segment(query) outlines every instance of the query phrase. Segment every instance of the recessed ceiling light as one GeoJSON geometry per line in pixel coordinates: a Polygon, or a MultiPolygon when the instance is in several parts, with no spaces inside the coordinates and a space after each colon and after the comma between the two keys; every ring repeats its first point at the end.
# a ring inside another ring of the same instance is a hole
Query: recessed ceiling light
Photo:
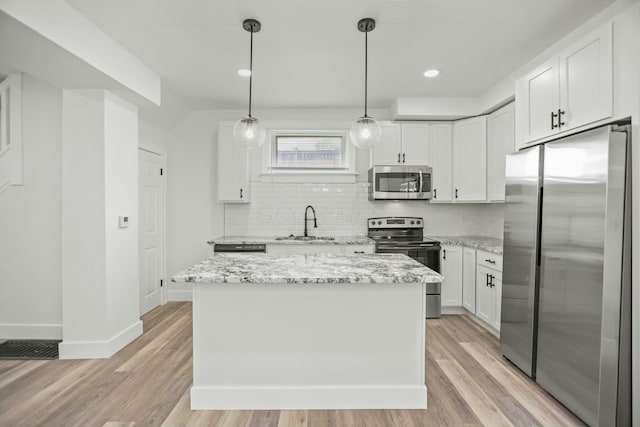
{"type": "Polygon", "coordinates": [[[424,72],[424,76],[428,78],[432,78],[437,76],[440,74],[440,70],[436,69],[429,69],[424,72]]]}
{"type": "Polygon", "coordinates": [[[239,69],[238,72],[239,75],[245,77],[249,77],[251,75],[251,71],[248,69],[239,69]]]}

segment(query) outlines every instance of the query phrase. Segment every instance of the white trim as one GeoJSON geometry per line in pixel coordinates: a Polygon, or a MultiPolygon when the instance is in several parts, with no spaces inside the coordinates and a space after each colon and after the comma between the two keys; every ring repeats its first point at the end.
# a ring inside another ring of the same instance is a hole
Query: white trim
{"type": "Polygon", "coordinates": [[[168,289],[167,292],[168,297],[168,301],[192,301],[193,299],[192,292],[193,294],[192,290],[182,290],[168,289]]]}
{"type": "Polygon", "coordinates": [[[212,387],[191,386],[191,410],[263,410],[322,409],[326,410],[337,409],[427,409],[427,387],[423,385],[377,386],[373,385],[365,387],[360,386],[346,387],[328,387],[324,386],[306,387],[212,387]]]}
{"type": "Polygon", "coordinates": [[[442,306],[441,309],[441,314],[446,315],[456,315],[469,314],[469,310],[468,312],[464,307],[460,306],[442,306]]]}
{"type": "Polygon", "coordinates": [[[108,358],[115,354],[138,337],[142,335],[143,331],[143,326],[142,321],[138,320],[131,325],[108,340],[104,341],[76,341],[74,342],[64,341],[59,344],[59,359],[91,359],[108,358]]]}
{"type": "Polygon", "coordinates": [[[0,339],[51,339],[53,340],[62,339],[62,324],[0,324],[0,339]]]}
{"type": "Polygon", "coordinates": [[[161,204],[161,236],[160,240],[161,248],[161,274],[164,285],[161,289],[161,306],[171,300],[168,298],[167,291],[168,282],[166,268],[166,241],[167,237],[166,216],[167,195],[166,174],[166,168],[167,150],[159,145],[139,140],[137,149],[160,155],[160,162],[163,173],[161,180],[161,195],[162,199],[161,204]]]}

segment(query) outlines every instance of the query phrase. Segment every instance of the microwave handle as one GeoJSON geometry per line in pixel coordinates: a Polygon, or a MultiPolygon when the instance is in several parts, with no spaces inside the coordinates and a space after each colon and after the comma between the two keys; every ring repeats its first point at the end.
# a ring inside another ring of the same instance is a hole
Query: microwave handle
{"type": "Polygon", "coordinates": [[[423,192],[423,173],[420,169],[419,174],[419,192],[423,192]]]}

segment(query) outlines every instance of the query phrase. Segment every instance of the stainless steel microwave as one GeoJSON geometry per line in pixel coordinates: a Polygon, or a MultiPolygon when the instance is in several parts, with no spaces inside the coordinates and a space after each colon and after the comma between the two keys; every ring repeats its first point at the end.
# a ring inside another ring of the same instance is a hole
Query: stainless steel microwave
{"type": "Polygon", "coordinates": [[[431,182],[432,168],[427,166],[374,166],[368,170],[369,184],[369,200],[430,200],[432,197],[432,186],[431,182]]]}

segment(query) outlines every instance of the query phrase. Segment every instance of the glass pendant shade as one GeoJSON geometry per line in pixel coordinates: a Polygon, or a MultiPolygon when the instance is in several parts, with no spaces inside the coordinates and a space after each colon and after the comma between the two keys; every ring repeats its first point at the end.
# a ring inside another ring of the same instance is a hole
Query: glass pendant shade
{"type": "Polygon", "coordinates": [[[353,145],[361,149],[371,149],[381,138],[381,128],[378,122],[374,119],[370,117],[359,117],[353,124],[349,133],[350,139],[353,145]]]}
{"type": "Polygon", "coordinates": [[[235,140],[242,142],[247,149],[252,149],[261,146],[265,140],[266,132],[264,127],[257,118],[247,116],[239,120],[235,125],[233,131],[235,140]]]}

